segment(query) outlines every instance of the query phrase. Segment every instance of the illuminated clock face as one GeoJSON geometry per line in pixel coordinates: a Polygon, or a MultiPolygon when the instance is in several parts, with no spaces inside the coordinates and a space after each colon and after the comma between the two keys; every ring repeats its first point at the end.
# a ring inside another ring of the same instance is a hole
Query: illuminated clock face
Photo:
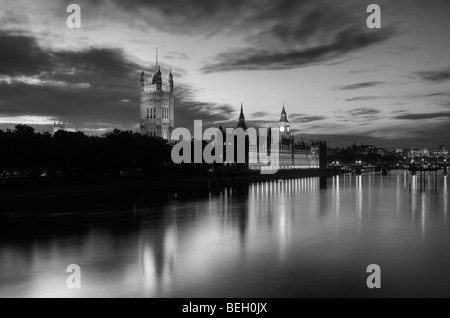
{"type": "Polygon", "coordinates": [[[280,132],[284,132],[285,129],[283,125],[281,128],[280,126],[280,132]]]}
{"type": "Polygon", "coordinates": [[[286,129],[287,129],[287,133],[288,132],[290,131],[290,127],[288,125],[286,129]]]}

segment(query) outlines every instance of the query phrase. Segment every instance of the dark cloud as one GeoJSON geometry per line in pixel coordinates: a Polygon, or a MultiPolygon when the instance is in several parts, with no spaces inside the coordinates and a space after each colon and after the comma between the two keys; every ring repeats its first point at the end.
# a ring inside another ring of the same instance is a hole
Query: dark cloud
{"type": "Polygon", "coordinates": [[[288,47],[286,51],[277,52],[267,49],[248,48],[238,49],[219,54],[211,63],[207,63],[201,70],[206,73],[247,70],[278,70],[289,69],[317,63],[343,56],[344,54],[384,41],[390,37],[392,33],[390,28],[386,28],[382,31],[377,33],[372,33],[358,29],[350,29],[339,32],[335,37],[332,43],[312,47],[303,49],[292,49],[288,47]]]}
{"type": "Polygon", "coordinates": [[[421,97],[429,97],[444,96],[449,96],[449,93],[441,92],[437,92],[439,93],[434,93],[422,95],[421,97]]]}
{"type": "MultiPolygon", "coordinates": [[[[121,49],[105,49],[93,48],[82,51],[44,51],[33,37],[3,32],[0,36],[0,86],[1,96],[0,113],[10,116],[35,115],[75,121],[79,129],[90,130],[110,128],[136,129],[139,123],[139,88],[140,70],[154,68],[150,66],[144,67],[128,59],[121,49]]],[[[175,75],[176,105],[176,114],[175,125],[180,126],[192,126],[194,119],[201,119],[208,123],[229,120],[236,108],[226,105],[201,102],[196,99],[196,90],[191,86],[179,84],[175,75]]],[[[168,67],[163,65],[163,76],[168,74],[168,67]]]]}
{"type": "Polygon", "coordinates": [[[347,112],[351,115],[354,116],[371,116],[379,114],[380,112],[379,110],[372,108],[357,108],[355,109],[347,112]]]}
{"type": "Polygon", "coordinates": [[[379,99],[382,97],[374,96],[357,96],[359,97],[355,97],[344,100],[350,102],[357,101],[366,101],[379,99]]]}
{"type": "MultiPolygon", "coordinates": [[[[218,32],[225,34],[239,34],[249,46],[218,54],[201,69],[206,73],[237,70],[282,69],[293,68],[338,58],[346,54],[384,41],[392,36],[394,30],[389,25],[376,32],[361,27],[361,13],[365,13],[367,4],[356,2],[350,3],[332,3],[324,1],[258,0],[241,1],[237,0],[217,0],[213,1],[195,0],[150,1],[134,0],[125,2],[116,0],[117,11],[133,13],[133,19],[129,24],[141,27],[144,24],[169,32],[192,34],[209,37],[218,32]],[[158,18],[147,18],[154,15],[158,18]]],[[[93,4],[85,3],[88,7],[93,4]]]]}
{"type": "Polygon", "coordinates": [[[48,70],[54,63],[52,54],[44,51],[38,44],[35,38],[26,35],[18,34],[13,34],[6,32],[0,30],[0,74],[11,75],[23,74],[27,75],[34,74],[48,70]]]}
{"type": "MultiPolygon", "coordinates": [[[[190,33],[210,35],[218,31],[233,33],[237,31],[249,34],[248,40],[253,39],[257,42],[263,40],[267,37],[271,39],[275,37],[288,41],[308,40],[319,35],[323,39],[327,32],[340,31],[351,25],[365,25],[366,8],[370,1],[353,0],[337,2],[322,0],[273,0],[216,0],[212,1],[200,0],[172,0],[168,1],[154,0],[129,0],[125,2],[120,0],[78,0],[77,2],[83,9],[88,18],[97,18],[110,9],[115,12],[125,13],[114,17],[118,19],[123,18],[127,24],[141,28],[155,27],[162,30],[180,33],[190,33]]],[[[391,17],[400,10],[405,11],[405,6],[412,12],[431,10],[435,8],[440,12],[449,9],[448,0],[435,0],[424,5],[422,0],[399,0],[394,2],[385,0],[380,0],[376,2],[383,8],[383,13],[391,17]]],[[[54,6],[60,5],[55,11],[60,12],[68,5],[63,1],[56,1],[54,6]]],[[[401,50],[411,50],[411,47],[400,46],[401,50]]]]}
{"type": "MultiPolygon", "coordinates": [[[[173,33],[202,35],[207,37],[219,32],[226,34],[239,34],[249,46],[218,54],[201,69],[206,73],[237,70],[256,70],[263,69],[277,70],[294,68],[336,59],[343,57],[348,53],[382,42],[391,37],[393,33],[392,27],[388,25],[375,32],[361,26],[367,4],[356,1],[349,3],[332,3],[328,1],[256,0],[243,1],[237,0],[216,0],[212,1],[196,0],[178,0],[164,1],[154,0],[106,1],[92,1],[80,0],[79,4],[84,8],[85,19],[92,22],[106,17],[110,10],[121,13],[114,16],[115,19],[122,19],[124,23],[146,30],[150,27],[173,33]]],[[[169,54],[168,58],[176,58],[169,54]]]]}
{"type": "Polygon", "coordinates": [[[248,116],[251,118],[257,118],[269,116],[271,116],[273,115],[267,112],[255,112],[257,113],[253,113],[248,116]]]}
{"type": "Polygon", "coordinates": [[[227,104],[213,103],[208,103],[200,101],[196,99],[196,90],[190,84],[181,84],[176,87],[175,101],[176,113],[176,127],[184,127],[192,130],[194,125],[194,120],[202,120],[203,126],[208,127],[212,126],[217,127],[222,124],[226,124],[233,120],[237,120],[239,108],[237,104],[235,107],[227,104]]]}
{"type": "Polygon", "coordinates": [[[324,116],[318,116],[303,114],[293,113],[287,115],[289,122],[293,124],[306,123],[322,120],[328,118],[324,116]]]}
{"type": "Polygon", "coordinates": [[[189,57],[186,53],[176,52],[170,51],[172,52],[167,52],[167,53],[164,57],[165,60],[185,60],[189,59],[189,57]]]}
{"type": "Polygon", "coordinates": [[[442,82],[450,80],[450,70],[441,70],[437,71],[430,71],[416,72],[415,75],[420,77],[422,80],[432,82],[442,82]]]}
{"type": "Polygon", "coordinates": [[[0,49],[3,58],[0,59],[0,85],[2,93],[2,102],[0,112],[15,116],[26,115],[48,116],[75,120],[82,129],[87,121],[93,121],[101,123],[108,123],[117,127],[127,126],[131,128],[136,122],[135,118],[139,113],[139,91],[138,87],[140,67],[127,59],[121,50],[115,49],[100,49],[94,48],[83,51],[46,51],[39,46],[33,37],[2,32],[1,36],[0,49]],[[130,100],[126,104],[121,100],[130,100]]]}
{"type": "Polygon", "coordinates": [[[290,113],[289,115],[288,113],[288,118],[294,119],[300,117],[307,115],[303,113],[290,113]]]}
{"type": "Polygon", "coordinates": [[[414,120],[442,118],[450,118],[450,112],[440,112],[436,113],[425,113],[417,114],[419,113],[412,114],[408,114],[400,115],[395,117],[396,119],[407,120],[414,120]]]}
{"type": "Polygon", "coordinates": [[[328,117],[322,116],[311,116],[303,115],[301,116],[297,116],[290,120],[291,123],[305,123],[317,121],[323,120],[327,118],[328,117]]]}
{"type": "Polygon", "coordinates": [[[259,0],[249,2],[238,0],[216,0],[212,1],[196,0],[172,0],[168,1],[154,0],[129,0],[125,2],[120,0],[110,0],[112,1],[100,0],[95,1],[87,0],[80,0],[76,3],[84,8],[88,19],[95,19],[110,12],[106,8],[112,9],[114,13],[121,12],[114,18],[121,19],[130,26],[143,30],[148,30],[149,28],[156,28],[164,32],[188,34],[210,34],[228,28],[232,22],[243,15],[250,4],[261,3],[259,0]]]}
{"type": "Polygon", "coordinates": [[[357,108],[350,110],[346,111],[338,110],[333,112],[336,114],[333,118],[337,121],[347,123],[359,123],[361,126],[361,123],[366,124],[373,122],[375,120],[383,118],[380,115],[381,111],[373,108],[361,107],[362,108],[357,108]]]}
{"type": "Polygon", "coordinates": [[[381,85],[385,83],[378,81],[372,81],[368,82],[365,82],[352,84],[343,86],[339,86],[334,89],[341,90],[353,90],[357,89],[366,88],[376,87],[381,85]]]}

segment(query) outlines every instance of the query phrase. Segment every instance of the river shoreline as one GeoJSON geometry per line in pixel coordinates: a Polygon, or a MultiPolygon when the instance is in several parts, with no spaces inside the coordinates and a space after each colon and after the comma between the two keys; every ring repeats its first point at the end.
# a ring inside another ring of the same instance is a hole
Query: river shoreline
{"type": "Polygon", "coordinates": [[[125,176],[84,177],[26,178],[0,179],[0,203],[8,207],[9,212],[14,205],[29,205],[33,202],[57,202],[72,201],[78,199],[88,200],[92,199],[115,198],[119,196],[131,196],[144,194],[148,197],[153,197],[159,200],[173,199],[184,193],[208,193],[213,189],[217,189],[226,186],[237,186],[264,181],[326,176],[329,170],[309,169],[303,170],[281,170],[274,174],[260,174],[258,170],[241,173],[223,173],[185,174],[163,173],[153,176],[125,176]]]}

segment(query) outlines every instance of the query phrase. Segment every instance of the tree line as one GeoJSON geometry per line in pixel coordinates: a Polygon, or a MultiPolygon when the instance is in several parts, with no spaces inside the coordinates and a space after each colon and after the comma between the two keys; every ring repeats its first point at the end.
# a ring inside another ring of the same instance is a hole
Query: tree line
{"type": "Polygon", "coordinates": [[[144,136],[130,131],[122,131],[117,129],[101,137],[97,136],[89,136],[81,132],[58,131],[54,134],[46,133],[36,133],[33,127],[22,125],[17,125],[14,130],[0,131],[0,177],[34,177],[45,176],[49,177],[66,176],[93,176],[116,175],[145,175],[157,177],[168,171],[172,172],[207,171],[210,167],[204,163],[195,165],[175,165],[171,159],[171,145],[161,138],[144,136]]]}

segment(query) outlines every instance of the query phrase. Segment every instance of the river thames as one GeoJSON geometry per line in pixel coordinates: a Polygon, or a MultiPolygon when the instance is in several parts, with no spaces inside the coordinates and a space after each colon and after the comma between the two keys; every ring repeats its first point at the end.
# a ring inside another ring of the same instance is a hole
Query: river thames
{"type": "Polygon", "coordinates": [[[0,251],[0,297],[301,297],[393,297],[450,296],[450,229],[448,215],[449,180],[441,173],[412,176],[406,171],[395,171],[386,176],[374,174],[272,181],[215,189],[187,200],[180,195],[176,199],[154,202],[145,199],[145,194],[122,206],[104,204],[86,207],[82,210],[46,213],[33,212],[11,213],[3,211],[0,251]],[[372,263],[381,267],[381,289],[369,289],[366,284],[367,268],[372,263]],[[69,289],[65,283],[69,274],[65,270],[70,263],[81,267],[81,289],[69,289]],[[18,228],[26,230],[26,235],[17,235],[18,228]]]}

